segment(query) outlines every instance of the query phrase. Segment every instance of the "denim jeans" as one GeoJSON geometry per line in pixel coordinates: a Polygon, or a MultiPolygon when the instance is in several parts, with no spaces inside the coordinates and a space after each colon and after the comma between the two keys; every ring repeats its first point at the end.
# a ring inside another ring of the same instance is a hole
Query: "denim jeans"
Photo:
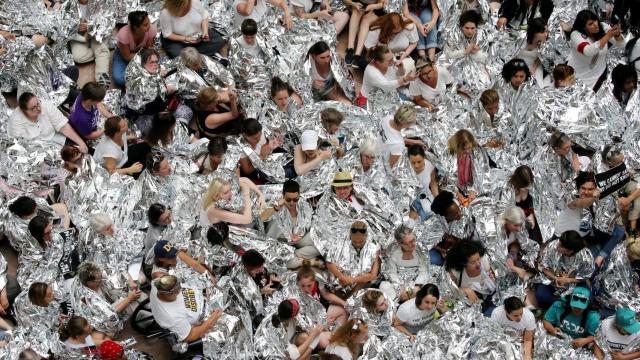
{"type": "MultiPolygon", "coordinates": [[[[423,36],[420,31],[418,31],[419,37],[419,41],[417,47],[418,50],[424,50],[432,48],[437,48],[438,38],[438,24],[427,34],[427,36],[423,36]]],[[[421,10],[420,14],[412,14],[415,16],[424,24],[428,23],[432,18],[432,10],[429,8],[425,8],[421,10]]],[[[437,23],[441,22],[439,21],[439,19],[437,23]]]]}
{"type": "Polygon", "coordinates": [[[435,249],[431,249],[429,252],[430,259],[430,263],[433,265],[437,266],[441,266],[443,265],[445,260],[440,253],[435,249]]]}
{"type": "Polygon", "coordinates": [[[588,246],[594,258],[601,256],[606,259],[607,259],[616,245],[622,241],[625,235],[623,226],[617,223],[610,234],[598,231],[594,234],[594,238],[598,239],[599,243],[588,246]]]}
{"type": "Polygon", "coordinates": [[[125,88],[125,75],[127,66],[129,62],[123,59],[118,48],[114,51],[112,66],[112,77],[114,82],[117,87],[121,88],[125,88]]]}

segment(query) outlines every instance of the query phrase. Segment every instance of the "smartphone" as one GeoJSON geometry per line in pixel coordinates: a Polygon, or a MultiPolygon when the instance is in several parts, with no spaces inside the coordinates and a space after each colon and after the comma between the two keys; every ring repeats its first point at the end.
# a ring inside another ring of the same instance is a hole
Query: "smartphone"
{"type": "Polygon", "coordinates": [[[131,337],[120,341],[120,344],[125,348],[129,348],[136,344],[137,344],[137,342],[134,337],[131,337]]]}
{"type": "Polygon", "coordinates": [[[271,284],[271,288],[278,290],[282,289],[283,285],[278,281],[272,281],[271,284]]]}
{"type": "Polygon", "coordinates": [[[52,225],[55,226],[59,226],[62,222],[62,218],[60,217],[53,217],[52,220],[52,225]]]}

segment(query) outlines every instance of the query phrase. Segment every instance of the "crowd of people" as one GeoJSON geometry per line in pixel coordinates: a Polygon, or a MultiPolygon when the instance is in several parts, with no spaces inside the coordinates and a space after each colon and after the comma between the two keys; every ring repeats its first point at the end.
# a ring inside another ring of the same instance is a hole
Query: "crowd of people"
{"type": "Polygon", "coordinates": [[[0,359],[240,359],[411,359],[415,358],[640,359],[640,185],[640,96],[637,90],[640,67],[640,11],[635,1],[537,0],[379,0],[245,0],[223,1],[195,0],[27,0],[18,4],[0,3],[0,241],[0,359]],[[147,353],[123,334],[127,322],[148,341],[168,342],[173,355],[147,353]]]}

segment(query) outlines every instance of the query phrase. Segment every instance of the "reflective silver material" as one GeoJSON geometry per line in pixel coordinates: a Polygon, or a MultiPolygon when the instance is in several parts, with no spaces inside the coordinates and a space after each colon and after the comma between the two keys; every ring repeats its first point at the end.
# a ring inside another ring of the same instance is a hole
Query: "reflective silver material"
{"type": "MultiPolygon", "coordinates": [[[[585,248],[576,254],[570,257],[561,255],[557,248],[559,244],[559,240],[552,240],[542,251],[539,267],[541,283],[556,285],[551,280],[546,277],[542,271],[544,269],[549,269],[556,275],[562,275],[572,277],[578,280],[584,280],[590,278],[595,269],[593,258],[589,249],[585,248]]],[[[564,292],[565,289],[558,289],[558,291],[564,292]]]]}
{"type": "Polygon", "coordinates": [[[164,100],[167,96],[167,85],[164,78],[160,72],[153,74],[144,69],[141,59],[140,54],[136,54],[132,60],[128,64],[125,74],[126,89],[125,100],[126,105],[130,108],[137,111],[143,110],[146,105],[152,102],[159,97],[164,100]]]}
{"type": "Polygon", "coordinates": [[[378,336],[376,337],[384,338],[390,334],[393,330],[392,326],[395,304],[392,299],[387,298],[383,292],[383,296],[387,304],[387,310],[379,314],[370,312],[366,309],[362,302],[363,295],[368,291],[375,291],[382,292],[381,290],[375,289],[361,289],[347,300],[346,308],[351,317],[362,319],[368,326],[370,336],[378,336]]]}
{"type": "Polygon", "coordinates": [[[70,292],[70,303],[76,315],[84,317],[97,331],[113,334],[118,333],[123,327],[123,323],[119,316],[115,311],[113,305],[107,300],[106,296],[114,296],[114,289],[110,289],[105,286],[108,283],[103,281],[102,295],[88,288],[81,283],[77,277],[73,281],[70,292]]]}
{"type": "Polygon", "coordinates": [[[596,276],[594,280],[594,287],[599,291],[594,291],[597,295],[597,299],[604,305],[611,309],[623,307],[629,307],[636,311],[640,311],[640,299],[637,286],[638,280],[638,275],[633,269],[627,256],[625,241],[616,246],[607,260],[604,266],[596,276]]]}

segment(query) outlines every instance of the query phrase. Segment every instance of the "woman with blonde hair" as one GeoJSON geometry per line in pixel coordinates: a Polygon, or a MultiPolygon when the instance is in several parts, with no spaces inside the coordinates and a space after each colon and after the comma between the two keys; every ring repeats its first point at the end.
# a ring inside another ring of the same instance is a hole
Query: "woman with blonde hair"
{"type": "Polygon", "coordinates": [[[448,139],[447,149],[449,154],[456,157],[457,165],[457,174],[456,178],[457,194],[459,201],[466,202],[463,200],[472,201],[476,198],[478,189],[471,189],[475,182],[474,176],[480,175],[474,173],[474,160],[475,152],[481,151],[480,146],[471,132],[465,129],[461,129],[448,139]]]}
{"type": "Polygon", "coordinates": [[[214,87],[207,87],[200,90],[195,102],[195,118],[197,127],[200,137],[205,137],[211,140],[215,136],[237,132],[238,121],[240,114],[237,102],[237,96],[234,91],[222,92],[218,92],[214,87]]]}
{"type": "Polygon", "coordinates": [[[331,337],[329,345],[325,351],[325,353],[339,356],[343,360],[349,360],[356,359],[360,351],[360,347],[368,340],[368,326],[362,319],[352,318],[346,322],[336,330],[331,337]]]}
{"type": "Polygon", "coordinates": [[[264,208],[264,196],[257,186],[247,178],[239,177],[240,192],[243,197],[243,208],[242,213],[238,213],[220,208],[216,205],[220,201],[231,201],[232,195],[232,184],[228,181],[221,178],[214,178],[211,182],[203,199],[200,211],[200,222],[203,227],[214,225],[223,222],[231,224],[246,225],[251,224],[253,220],[251,197],[251,192],[257,193],[261,209],[264,208]]]}
{"type": "Polygon", "coordinates": [[[225,42],[222,35],[212,27],[209,26],[208,16],[208,12],[200,0],[166,0],[163,8],[160,14],[159,21],[162,35],[161,39],[163,48],[171,58],[176,58],[184,47],[194,47],[201,53],[208,56],[213,57],[220,52],[224,56],[226,55],[225,42]]]}
{"type": "Polygon", "coordinates": [[[383,150],[384,156],[387,160],[390,168],[395,167],[404,151],[405,145],[425,145],[421,140],[405,139],[400,130],[413,126],[416,122],[417,118],[417,111],[414,105],[404,104],[399,106],[395,114],[391,117],[383,118],[381,122],[383,150]]]}

